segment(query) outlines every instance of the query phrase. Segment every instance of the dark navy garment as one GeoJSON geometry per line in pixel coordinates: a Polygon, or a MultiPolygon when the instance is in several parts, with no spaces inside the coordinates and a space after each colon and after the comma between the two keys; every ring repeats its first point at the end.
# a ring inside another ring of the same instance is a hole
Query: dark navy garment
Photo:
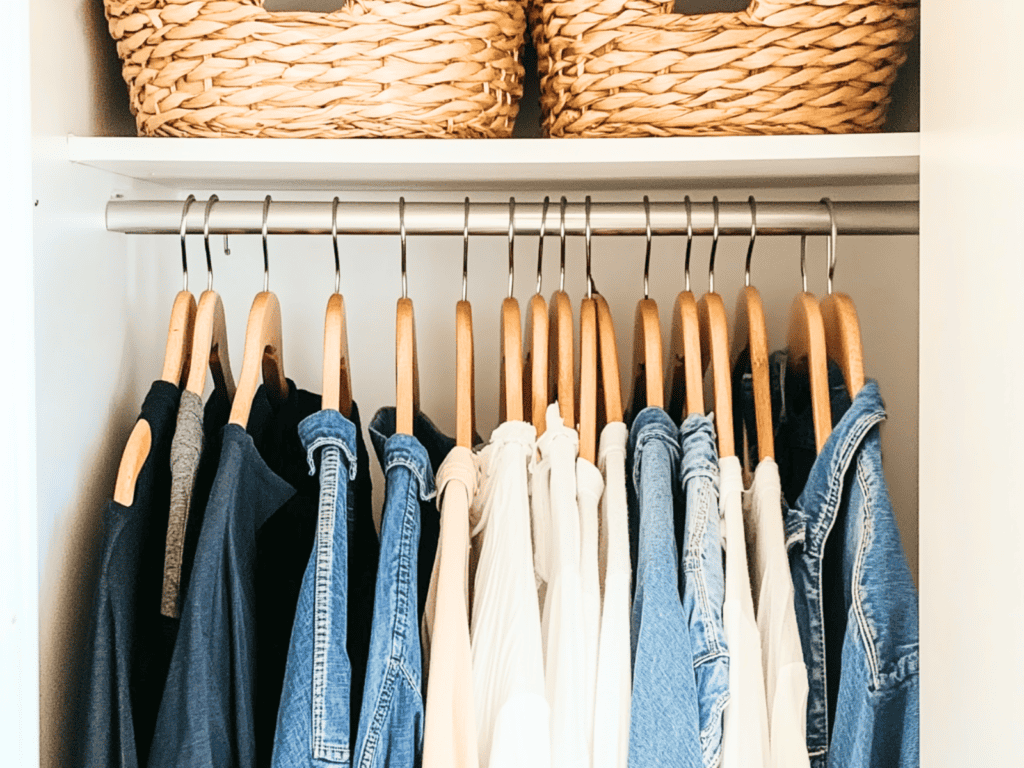
{"type": "MultiPolygon", "coordinates": [[[[151,768],[181,765],[224,768],[253,768],[259,758],[268,763],[271,754],[258,755],[257,723],[260,711],[278,704],[261,702],[262,689],[272,688],[273,679],[283,679],[284,653],[279,672],[257,666],[273,664],[258,649],[266,636],[273,637],[280,629],[267,627],[267,621],[287,621],[286,638],[296,603],[288,604],[287,582],[302,543],[300,533],[281,537],[275,546],[258,540],[274,514],[283,512],[298,520],[297,506],[303,503],[294,486],[281,477],[309,476],[295,469],[294,453],[299,452],[298,462],[304,467],[305,456],[295,428],[300,419],[319,408],[319,397],[300,391],[290,382],[290,394],[283,403],[271,405],[262,386],[254,399],[247,431],[232,423],[223,428],[219,465],[209,495],[190,580],[149,760],[151,768]],[[277,557],[284,586],[277,592],[261,591],[258,576],[277,557]]],[[[316,482],[313,478],[313,517],[315,521],[316,482]]],[[[296,582],[301,582],[302,561],[296,582]]]]}
{"type": "Polygon", "coordinates": [[[416,768],[423,758],[424,702],[422,659],[419,628],[436,551],[439,528],[439,513],[431,501],[435,495],[434,474],[454,443],[442,435],[427,418],[417,415],[413,435],[395,434],[395,409],[386,407],[377,413],[370,426],[370,435],[385,475],[385,500],[381,523],[381,548],[373,615],[370,653],[353,764],[359,768],[416,768]]]}
{"type": "Polygon", "coordinates": [[[163,544],[168,518],[170,483],[169,457],[179,399],[179,388],[173,384],[159,380],[152,385],[139,414],[150,426],[151,449],[138,475],[132,505],[127,507],[111,501],[104,512],[104,536],[99,577],[92,610],[92,623],[86,655],[86,670],[82,704],[86,709],[82,752],[84,765],[93,768],[132,768],[142,765],[155,727],[159,694],[150,690],[148,677],[160,678],[152,666],[138,663],[149,645],[160,636],[159,620],[163,544]]]}

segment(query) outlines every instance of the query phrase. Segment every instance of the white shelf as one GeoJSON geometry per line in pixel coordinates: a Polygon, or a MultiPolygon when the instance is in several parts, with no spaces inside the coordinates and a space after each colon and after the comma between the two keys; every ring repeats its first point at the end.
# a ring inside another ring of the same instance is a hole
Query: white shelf
{"type": "Polygon", "coordinates": [[[917,184],[919,168],[919,134],[913,133],[855,135],[704,137],[621,139],[396,140],[206,139],[68,137],[69,158],[74,162],[172,188],[242,190],[466,190],[496,188],[504,190],[546,190],[651,188],[763,186],[768,179],[774,186],[900,184],[917,184]]]}

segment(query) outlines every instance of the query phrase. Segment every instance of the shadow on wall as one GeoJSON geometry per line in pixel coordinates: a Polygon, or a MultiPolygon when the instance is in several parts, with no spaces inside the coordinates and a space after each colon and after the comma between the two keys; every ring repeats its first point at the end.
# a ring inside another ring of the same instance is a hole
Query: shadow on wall
{"type": "Polygon", "coordinates": [[[115,483],[121,452],[134,425],[143,395],[130,390],[129,383],[136,379],[137,356],[133,348],[134,341],[130,333],[125,338],[118,392],[107,415],[105,431],[83,455],[92,456],[91,462],[84,462],[75,487],[80,489],[79,495],[56,519],[68,522],[65,530],[55,532],[51,540],[63,544],[52,548],[41,573],[55,575],[41,588],[40,677],[40,705],[44,718],[41,730],[41,766],[77,765],[79,753],[79,740],[84,731],[87,703],[81,697],[93,600],[99,571],[104,529],[104,513],[115,483]]]}
{"type": "Polygon", "coordinates": [[[88,122],[91,136],[133,136],[137,134],[135,120],[130,111],[128,89],[122,76],[121,63],[116,51],[116,44],[109,32],[102,0],[84,0],[80,5],[79,17],[83,20],[84,35],[89,42],[89,49],[98,53],[88,58],[91,70],[88,78],[93,96],[89,101],[91,112],[88,122]]]}

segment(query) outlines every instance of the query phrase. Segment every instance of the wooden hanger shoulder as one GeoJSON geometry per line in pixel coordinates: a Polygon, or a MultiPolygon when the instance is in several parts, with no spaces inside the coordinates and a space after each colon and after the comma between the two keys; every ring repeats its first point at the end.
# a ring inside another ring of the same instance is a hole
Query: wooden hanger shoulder
{"type": "Polygon", "coordinates": [[[208,367],[212,373],[215,387],[225,392],[230,403],[234,398],[236,387],[231,368],[228,347],[225,312],[221,297],[215,291],[207,290],[200,296],[191,356],[192,362],[185,390],[202,397],[205,387],[208,367]]]}
{"type": "Polygon", "coordinates": [[[759,292],[752,286],[745,286],[739,293],[736,304],[732,364],[745,349],[749,349],[755,411],[756,430],[759,459],[774,458],[774,431],[772,421],[772,411],[767,331],[763,305],[759,292]]]}
{"type": "Polygon", "coordinates": [[[246,429],[253,401],[260,382],[260,372],[270,397],[283,400],[288,394],[289,385],[285,377],[283,360],[281,316],[280,305],[276,295],[270,292],[261,292],[256,295],[248,318],[240,377],[231,410],[229,422],[246,429]]]}
{"type": "Polygon", "coordinates": [[[663,407],[664,395],[662,346],[658,308],[655,301],[648,298],[639,301],[636,309],[634,327],[633,376],[633,395],[631,399],[633,407],[663,407]]]}
{"type": "Polygon", "coordinates": [[[570,427],[575,427],[575,372],[574,325],[572,307],[568,295],[563,291],[557,291],[552,295],[549,308],[549,355],[548,366],[549,378],[548,393],[549,403],[557,400],[563,423],[570,427]]]}
{"type": "Polygon", "coordinates": [[[673,308],[668,380],[666,398],[669,404],[668,411],[672,418],[681,421],[687,416],[705,412],[703,397],[703,371],[700,348],[700,325],[696,298],[692,292],[684,291],[678,294],[673,308]]]}
{"type": "Polygon", "coordinates": [[[140,419],[136,423],[123,451],[116,479],[113,500],[122,506],[130,507],[134,500],[136,482],[150,452],[152,439],[150,426],[145,419],[140,419]]]}
{"type": "Polygon", "coordinates": [[[607,423],[623,421],[623,412],[620,370],[615,330],[608,303],[602,295],[595,294],[597,311],[599,351],[600,355],[601,385],[604,404],[604,415],[607,423]]]}
{"type": "Polygon", "coordinates": [[[347,324],[344,300],[341,294],[335,293],[329,299],[325,316],[322,391],[322,408],[336,410],[347,418],[351,417],[353,397],[347,333],[347,324]]]}
{"type": "Polygon", "coordinates": [[[397,301],[396,316],[396,434],[413,435],[415,415],[419,412],[419,382],[414,311],[412,299],[402,298],[397,301]]]}
{"type": "Polygon", "coordinates": [[[579,422],[579,457],[596,464],[598,376],[598,350],[597,307],[594,298],[584,298],[580,305],[580,359],[579,422]]]}
{"type": "Polygon", "coordinates": [[[456,304],[456,445],[472,449],[475,429],[475,388],[472,313],[471,304],[463,299],[456,304]]]}
{"type": "Polygon", "coordinates": [[[828,357],[836,362],[841,368],[851,399],[863,388],[865,379],[860,328],[856,309],[851,297],[842,293],[832,293],[821,300],[820,307],[824,328],[828,357]]]}
{"type": "Polygon", "coordinates": [[[544,298],[538,293],[531,298],[527,310],[524,365],[524,417],[534,425],[538,436],[544,433],[546,426],[546,412],[548,396],[548,337],[549,325],[547,304],[544,298]]]}
{"type": "Polygon", "coordinates": [[[523,377],[522,354],[522,328],[520,311],[518,301],[511,296],[503,300],[501,309],[500,370],[500,422],[521,421],[523,417],[523,377]]]}
{"type": "Polygon", "coordinates": [[[727,316],[722,298],[719,294],[710,292],[704,295],[698,303],[702,360],[710,364],[712,371],[715,422],[719,454],[720,459],[735,455],[732,414],[731,372],[729,364],[729,342],[727,316]]]}
{"type": "Polygon", "coordinates": [[[189,291],[181,291],[176,295],[172,308],[166,344],[161,380],[180,386],[188,375],[197,308],[194,296],[189,291]]]}
{"type": "Polygon", "coordinates": [[[828,362],[824,328],[819,304],[811,293],[799,293],[791,305],[787,337],[788,357],[788,367],[797,371],[806,371],[809,376],[816,447],[819,453],[831,432],[831,408],[828,381],[828,362]]]}

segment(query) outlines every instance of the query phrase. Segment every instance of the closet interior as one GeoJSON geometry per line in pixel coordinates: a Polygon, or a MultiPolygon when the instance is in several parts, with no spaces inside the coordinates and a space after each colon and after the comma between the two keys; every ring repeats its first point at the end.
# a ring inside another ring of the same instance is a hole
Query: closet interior
{"type": "MultiPolygon", "coordinates": [[[[114,494],[120,459],[149,384],[161,374],[171,305],[183,286],[182,253],[188,266],[187,288],[197,297],[210,283],[223,301],[226,336],[238,384],[250,305],[267,281],[280,302],[286,374],[302,388],[321,391],[325,308],[337,286],[345,301],[352,394],[366,420],[380,407],[395,404],[395,302],[406,295],[415,301],[420,407],[447,435],[457,433],[455,304],[466,297],[473,305],[477,432],[485,436],[499,423],[501,307],[510,287],[525,312],[539,284],[545,296],[562,286],[572,302],[578,346],[580,301],[590,292],[586,264],[613,321],[625,401],[631,389],[635,304],[646,295],[660,306],[660,333],[667,360],[672,341],[671,309],[687,278],[698,297],[709,287],[715,208],[719,208],[713,286],[724,296],[731,334],[737,325],[734,303],[748,276],[763,300],[769,350],[785,348],[792,299],[801,289],[801,235],[806,235],[806,288],[820,298],[828,292],[830,252],[834,257],[833,289],[850,295],[858,309],[866,375],[878,381],[889,417],[881,432],[885,473],[911,572],[918,575],[918,364],[919,308],[917,68],[908,64],[894,104],[895,125],[912,129],[867,135],[638,139],[538,139],[431,141],[206,140],[137,138],[99,3],[67,14],[55,0],[32,7],[32,36],[39,39],[43,17],[67,54],[61,65],[33,53],[35,340],[37,398],[39,637],[42,766],[68,765],[80,710],[72,695],[81,674],[81,653],[97,571],[104,503],[114,494]],[[559,199],[567,198],[564,276],[560,268],[559,199]],[[515,198],[514,276],[509,272],[509,197],[515,198]],[[692,206],[689,276],[683,265],[688,248],[686,197],[692,206]],[[550,199],[540,260],[538,239],[544,198],[550,199]],[[468,256],[464,282],[464,202],[468,196],[468,256]],[[399,234],[399,200],[405,200],[405,244],[399,234]],[[756,237],[751,238],[751,199],[757,211],[756,237]],[[645,199],[649,201],[650,241],[646,236],[645,199]],[[831,222],[836,223],[835,251],[830,250],[831,222]]],[[[384,480],[373,462],[374,511],[380,513],[384,480]]],[[[524,125],[538,118],[524,107],[524,125]]]]}

